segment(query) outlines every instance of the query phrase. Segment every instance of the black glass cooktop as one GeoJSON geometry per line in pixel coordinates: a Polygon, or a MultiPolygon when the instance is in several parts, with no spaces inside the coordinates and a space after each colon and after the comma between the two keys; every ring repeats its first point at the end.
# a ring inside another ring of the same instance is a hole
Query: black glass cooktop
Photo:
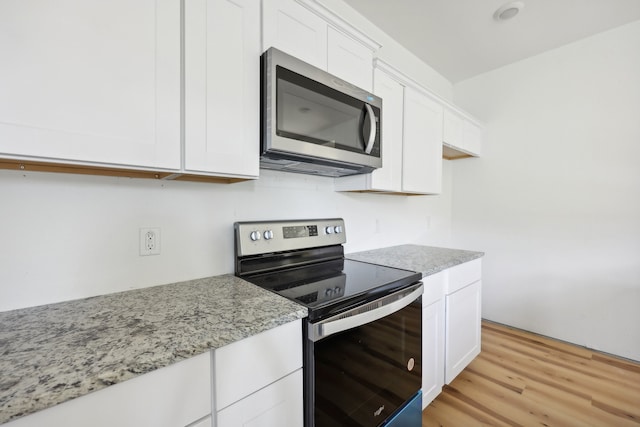
{"type": "Polygon", "coordinates": [[[422,279],[420,273],[347,259],[338,259],[301,267],[297,267],[269,273],[265,273],[243,278],[248,281],[306,306],[309,310],[309,319],[314,320],[343,311],[353,306],[365,303],[412,284],[422,279]]]}

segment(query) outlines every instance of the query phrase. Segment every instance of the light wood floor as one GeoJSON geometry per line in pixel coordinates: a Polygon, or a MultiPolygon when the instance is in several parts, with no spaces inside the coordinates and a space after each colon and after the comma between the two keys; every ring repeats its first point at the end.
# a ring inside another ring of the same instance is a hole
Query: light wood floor
{"type": "Polygon", "coordinates": [[[523,331],[484,321],[482,325],[482,352],[423,412],[423,427],[439,426],[454,427],[499,426],[640,426],[640,364],[635,363],[523,331]]]}

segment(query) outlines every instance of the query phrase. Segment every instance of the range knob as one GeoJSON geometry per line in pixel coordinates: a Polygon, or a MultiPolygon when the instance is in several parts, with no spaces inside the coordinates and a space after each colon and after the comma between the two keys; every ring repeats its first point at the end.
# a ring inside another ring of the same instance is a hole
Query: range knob
{"type": "Polygon", "coordinates": [[[274,235],[272,230],[265,230],[263,233],[264,239],[266,240],[270,240],[272,239],[274,235]]]}
{"type": "Polygon", "coordinates": [[[339,234],[343,232],[343,227],[341,226],[336,226],[334,227],[335,233],[339,234]]]}
{"type": "Polygon", "coordinates": [[[335,228],[332,226],[329,226],[325,227],[325,230],[326,234],[333,234],[335,232],[335,228]]]}
{"type": "Polygon", "coordinates": [[[250,234],[250,238],[253,242],[254,241],[260,240],[261,236],[261,233],[258,231],[252,231],[250,234]]]}
{"type": "Polygon", "coordinates": [[[325,291],[325,297],[330,297],[332,296],[334,291],[332,290],[334,289],[328,288],[325,291]]]}

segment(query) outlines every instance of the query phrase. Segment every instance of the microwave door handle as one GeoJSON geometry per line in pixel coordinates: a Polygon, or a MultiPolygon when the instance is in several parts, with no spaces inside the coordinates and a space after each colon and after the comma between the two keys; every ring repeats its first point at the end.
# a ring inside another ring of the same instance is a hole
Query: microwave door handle
{"type": "MultiPolygon", "coordinates": [[[[309,339],[315,342],[331,335],[367,324],[399,311],[417,299],[423,292],[423,287],[422,282],[419,282],[419,286],[408,292],[405,291],[401,297],[383,304],[377,308],[350,316],[348,312],[335,316],[340,319],[334,320],[328,319],[324,321],[313,324],[309,324],[309,339]]],[[[359,307],[352,310],[356,311],[363,308],[359,307]]]]}
{"type": "Polygon", "coordinates": [[[370,105],[365,103],[365,108],[366,108],[369,119],[370,126],[370,130],[365,150],[365,154],[371,154],[374,144],[377,132],[376,122],[375,117],[374,111],[370,105]]]}

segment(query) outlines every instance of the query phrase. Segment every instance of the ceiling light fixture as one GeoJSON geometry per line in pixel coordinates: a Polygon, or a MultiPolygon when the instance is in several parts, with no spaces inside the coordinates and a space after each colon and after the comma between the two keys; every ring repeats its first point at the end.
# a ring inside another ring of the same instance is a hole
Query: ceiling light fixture
{"type": "Polygon", "coordinates": [[[511,19],[517,15],[520,11],[520,10],[524,8],[524,3],[521,1],[510,2],[505,4],[496,10],[494,14],[493,13],[493,18],[497,21],[503,21],[511,19]]]}

